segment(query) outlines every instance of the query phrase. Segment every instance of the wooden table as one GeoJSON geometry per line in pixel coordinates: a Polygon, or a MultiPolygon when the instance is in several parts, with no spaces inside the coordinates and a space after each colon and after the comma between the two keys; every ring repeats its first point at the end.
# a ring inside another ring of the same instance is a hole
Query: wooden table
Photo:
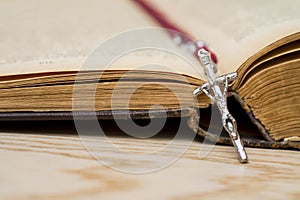
{"type": "MultiPolygon", "coordinates": [[[[141,174],[131,174],[119,172],[102,165],[87,152],[77,135],[71,135],[0,133],[0,154],[1,158],[0,173],[0,199],[10,199],[14,200],[25,199],[101,199],[170,199],[174,200],[185,199],[283,199],[300,199],[300,152],[284,150],[272,150],[247,148],[250,159],[250,164],[238,164],[233,147],[217,146],[203,159],[198,159],[198,152],[203,144],[195,141],[180,159],[169,167],[151,173],[141,174]]],[[[115,137],[113,142],[121,144],[129,149],[134,149],[136,144],[147,146],[163,143],[166,139],[139,140],[123,137],[115,137]]],[[[147,163],[139,163],[136,165],[142,165],[147,163]]]]}

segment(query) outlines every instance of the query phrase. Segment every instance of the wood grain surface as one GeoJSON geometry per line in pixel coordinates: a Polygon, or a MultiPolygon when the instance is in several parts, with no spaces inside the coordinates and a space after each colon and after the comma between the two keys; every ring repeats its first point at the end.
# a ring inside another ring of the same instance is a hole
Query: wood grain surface
{"type": "MultiPolygon", "coordinates": [[[[168,167],[150,173],[140,174],[132,174],[119,172],[103,165],[92,157],[84,147],[77,135],[32,134],[8,133],[2,132],[0,136],[0,155],[1,159],[0,172],[0,199],[18,200],[23,199],[134,199],[168,199],[172,200],[189,199],[263,199],[300,199],[300,153],[296,151],[247,148],[250,159],[250,164],[239,164],[232,147],[222,146],[215,146],[211,152],[203,159],[198,158],[199,149],[205,146],[196,140],[181,157],[173,164],[168,167]]],[[[125,149],[143,152],[144,148],[166,143],[168,139],[150,139],[140,140],[123,137],[115,137],[111,140],[117,145],[121,145],[125,149]]],[[[147,165],[147,162],[136,162],[135,167],[147,165]]],[[[163,156],[168,157],[168,152],[163,152],[163,156]]],[[[125,164],[120,162],[119,167],[125,164]]],[[[188,141],[182,140],[182,144],[188,141]]]]}

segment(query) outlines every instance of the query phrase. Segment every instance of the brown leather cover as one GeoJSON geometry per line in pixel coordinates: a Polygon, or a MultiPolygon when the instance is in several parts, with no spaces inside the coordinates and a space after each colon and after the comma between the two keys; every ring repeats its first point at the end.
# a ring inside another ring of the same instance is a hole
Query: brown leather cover
{"type": "MultiPolygon", "coordinates": [[[[135,110],[127,111],[129,110],[106,111],[97,111],[96,115],[99,120],[110,120],[116,117],[119,119],[130,119],[128,118],[139,119],[159,118],[163,115],[161,114],[166,112],[168,118],[183,117],[191,118],[188,121],[189,127],[195,131],[199,135],[206,138],[212,142],[216,142],[220,144],[228,145],[232,145],[230,138],[225,135],[218,137],[212,133],[207,132],[201,128],[194,122],[198,122],[199,117],[196,109],[190,108],[184,108],[182,109],[178,109],[158,110],[135,110]]],[[[6,112],[2,112],[0,115],[0,121],[14,121],[18,124],[18,121],[31,121],[54,120],[73,120],[73,112],[6,112]]],[[[270,148],[282,148],[295,149],[300,150],[300,142],[289,142],[291,141],[282,142],[268,141],[260,138],[250,137],[245,137],[241,136],[244,144],[247,147],[270,148]]],[[[86,111],[87,112],[78,112],[74,113],[77,119],[83,120],[87,120],[92,119],[95,113],[86,111]]]]}
{"type": "MultiPolygon", "coordinates": [[[[130,118],[137,119],[148,119],[150,114],[151,117],[156,117],[158,118],[163,115],[161,114],[166,112],[167,117],[179,117],[183,116],[187,117],[189,114],[189,109],[170,109],[166,110],[127,110],[119,110],[113,111],[109,110],[92,112],[88,111],[82,111],[74,113],[77,117],[77,119],[87,120],[92,119],[92,116],[96,115],[99,120],[107,120],[116,118],[121,119],[126,119],[130,118]]],[[[73,114],[72,112],[0,112],[0,121],[22,121],[43,120],[73,120],[73,114]]]]}

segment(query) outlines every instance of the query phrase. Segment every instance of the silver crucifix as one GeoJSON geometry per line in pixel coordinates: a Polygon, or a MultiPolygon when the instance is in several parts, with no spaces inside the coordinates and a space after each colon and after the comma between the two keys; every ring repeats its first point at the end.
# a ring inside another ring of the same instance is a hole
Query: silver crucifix
{"type": "Polygon", "coordinates": [[[199,48],[197,51],[197,55],[208,79],[208,81],[193,91],[193,94],[196,96],[203,91],[206,95],[210,98],[212,102],[216,104],[220,111],[222,116],[222,120],[223,126],[228,133],[236,150],[238,154],[239,160],[242,163],[248,163],[248,158],[245,150],[237,130],[237,124],[235,120],[228,110],[227,105],[227,98],[228,82],[229,82],[237,78],[237,73],[235,72],[220,76],[217,76],[216,72],[217,72],[216,64],[211,60],[210,53],[203,48],[199,48]]]}

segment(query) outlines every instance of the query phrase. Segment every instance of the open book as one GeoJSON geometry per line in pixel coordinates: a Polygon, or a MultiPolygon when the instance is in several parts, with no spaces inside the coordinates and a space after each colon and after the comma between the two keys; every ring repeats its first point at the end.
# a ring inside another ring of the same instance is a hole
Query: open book
{"type": "MultiPolygon", "coordinates": [[[[0,12],[1,27],[0,36],[1,40],[0,55],[0,85],[1,91],[0,112],[1,120],[64,119],[71,119],[73,110],[86,112],[93,108],[101,118],[111,118],[113,110],[122,114],[122,110],[126,110],[140,118],[147,118],[149,109],[158,112],[154,116],[159,117],[160,109],[152,105],[161,105],[171,118],[184,109],[207,108],[212,102],[203,94],[198,97],[196,104],[191,94],[193,90],[205,81],[200,68],[195,68],[179,56],[166,52],[147,49],[130,53],[117,59],[107,68],[98,63],[84,67],[89,54],[100,42],[121,32],[143,27],[156,27],[156,23],[131,1],[84,1],[76,2],[68,0],[61,1],[55,0],[49,1],[45,0],[32,3],[21,1],[1,1],[0,12]],[[95,106],[90,106],[87,99],[91,99],[82,90],[83,107],[72,106],[72,100],[78,96],[73,96],[74,83],[79,71],[81,75],[81,86],[98,83],[95,98],[95,106]],[[170,89],[174,89],[180,96],[180,102],[170,89]],[[128,108],[123,106],[130,94],[128,108]],[[166,70],[152,63],[168,66],[166,70]],[[153,65],[143,68],[136,68],[149,63],[153,65]],[[112,95],[116,99],[112,107],[112,95]],[[100,82],[98,75],[95,71],[101,73],[100,82]]],[[[161,1],[155,0],[150,2],[182,28],[195,37],[207,42],[219,57],[219,74],[238,71],[238,78],[229,88],[238,100],[235,106],[242,106],[248,114],[252,116],[251,121],[256,124],[270,146],[294,147],[299,149],[300,135],[300,92],[299,88],[300,82],[300,5],[297,0],[275,1],[244,1],[232,0],[223,5],[218,1],[161,1]]],[[[170,48],[176,48],[167,33],[160,32],[158,37],[170,48]]],[[[111,56],[115,53],[108,48],[97,53],[98,58],[111,56]]],[[[138,38],[132,37],[127,44],[135,43],[138,38]]],[[[151,38],[143,38],[151,41],[151,38]]]]}

